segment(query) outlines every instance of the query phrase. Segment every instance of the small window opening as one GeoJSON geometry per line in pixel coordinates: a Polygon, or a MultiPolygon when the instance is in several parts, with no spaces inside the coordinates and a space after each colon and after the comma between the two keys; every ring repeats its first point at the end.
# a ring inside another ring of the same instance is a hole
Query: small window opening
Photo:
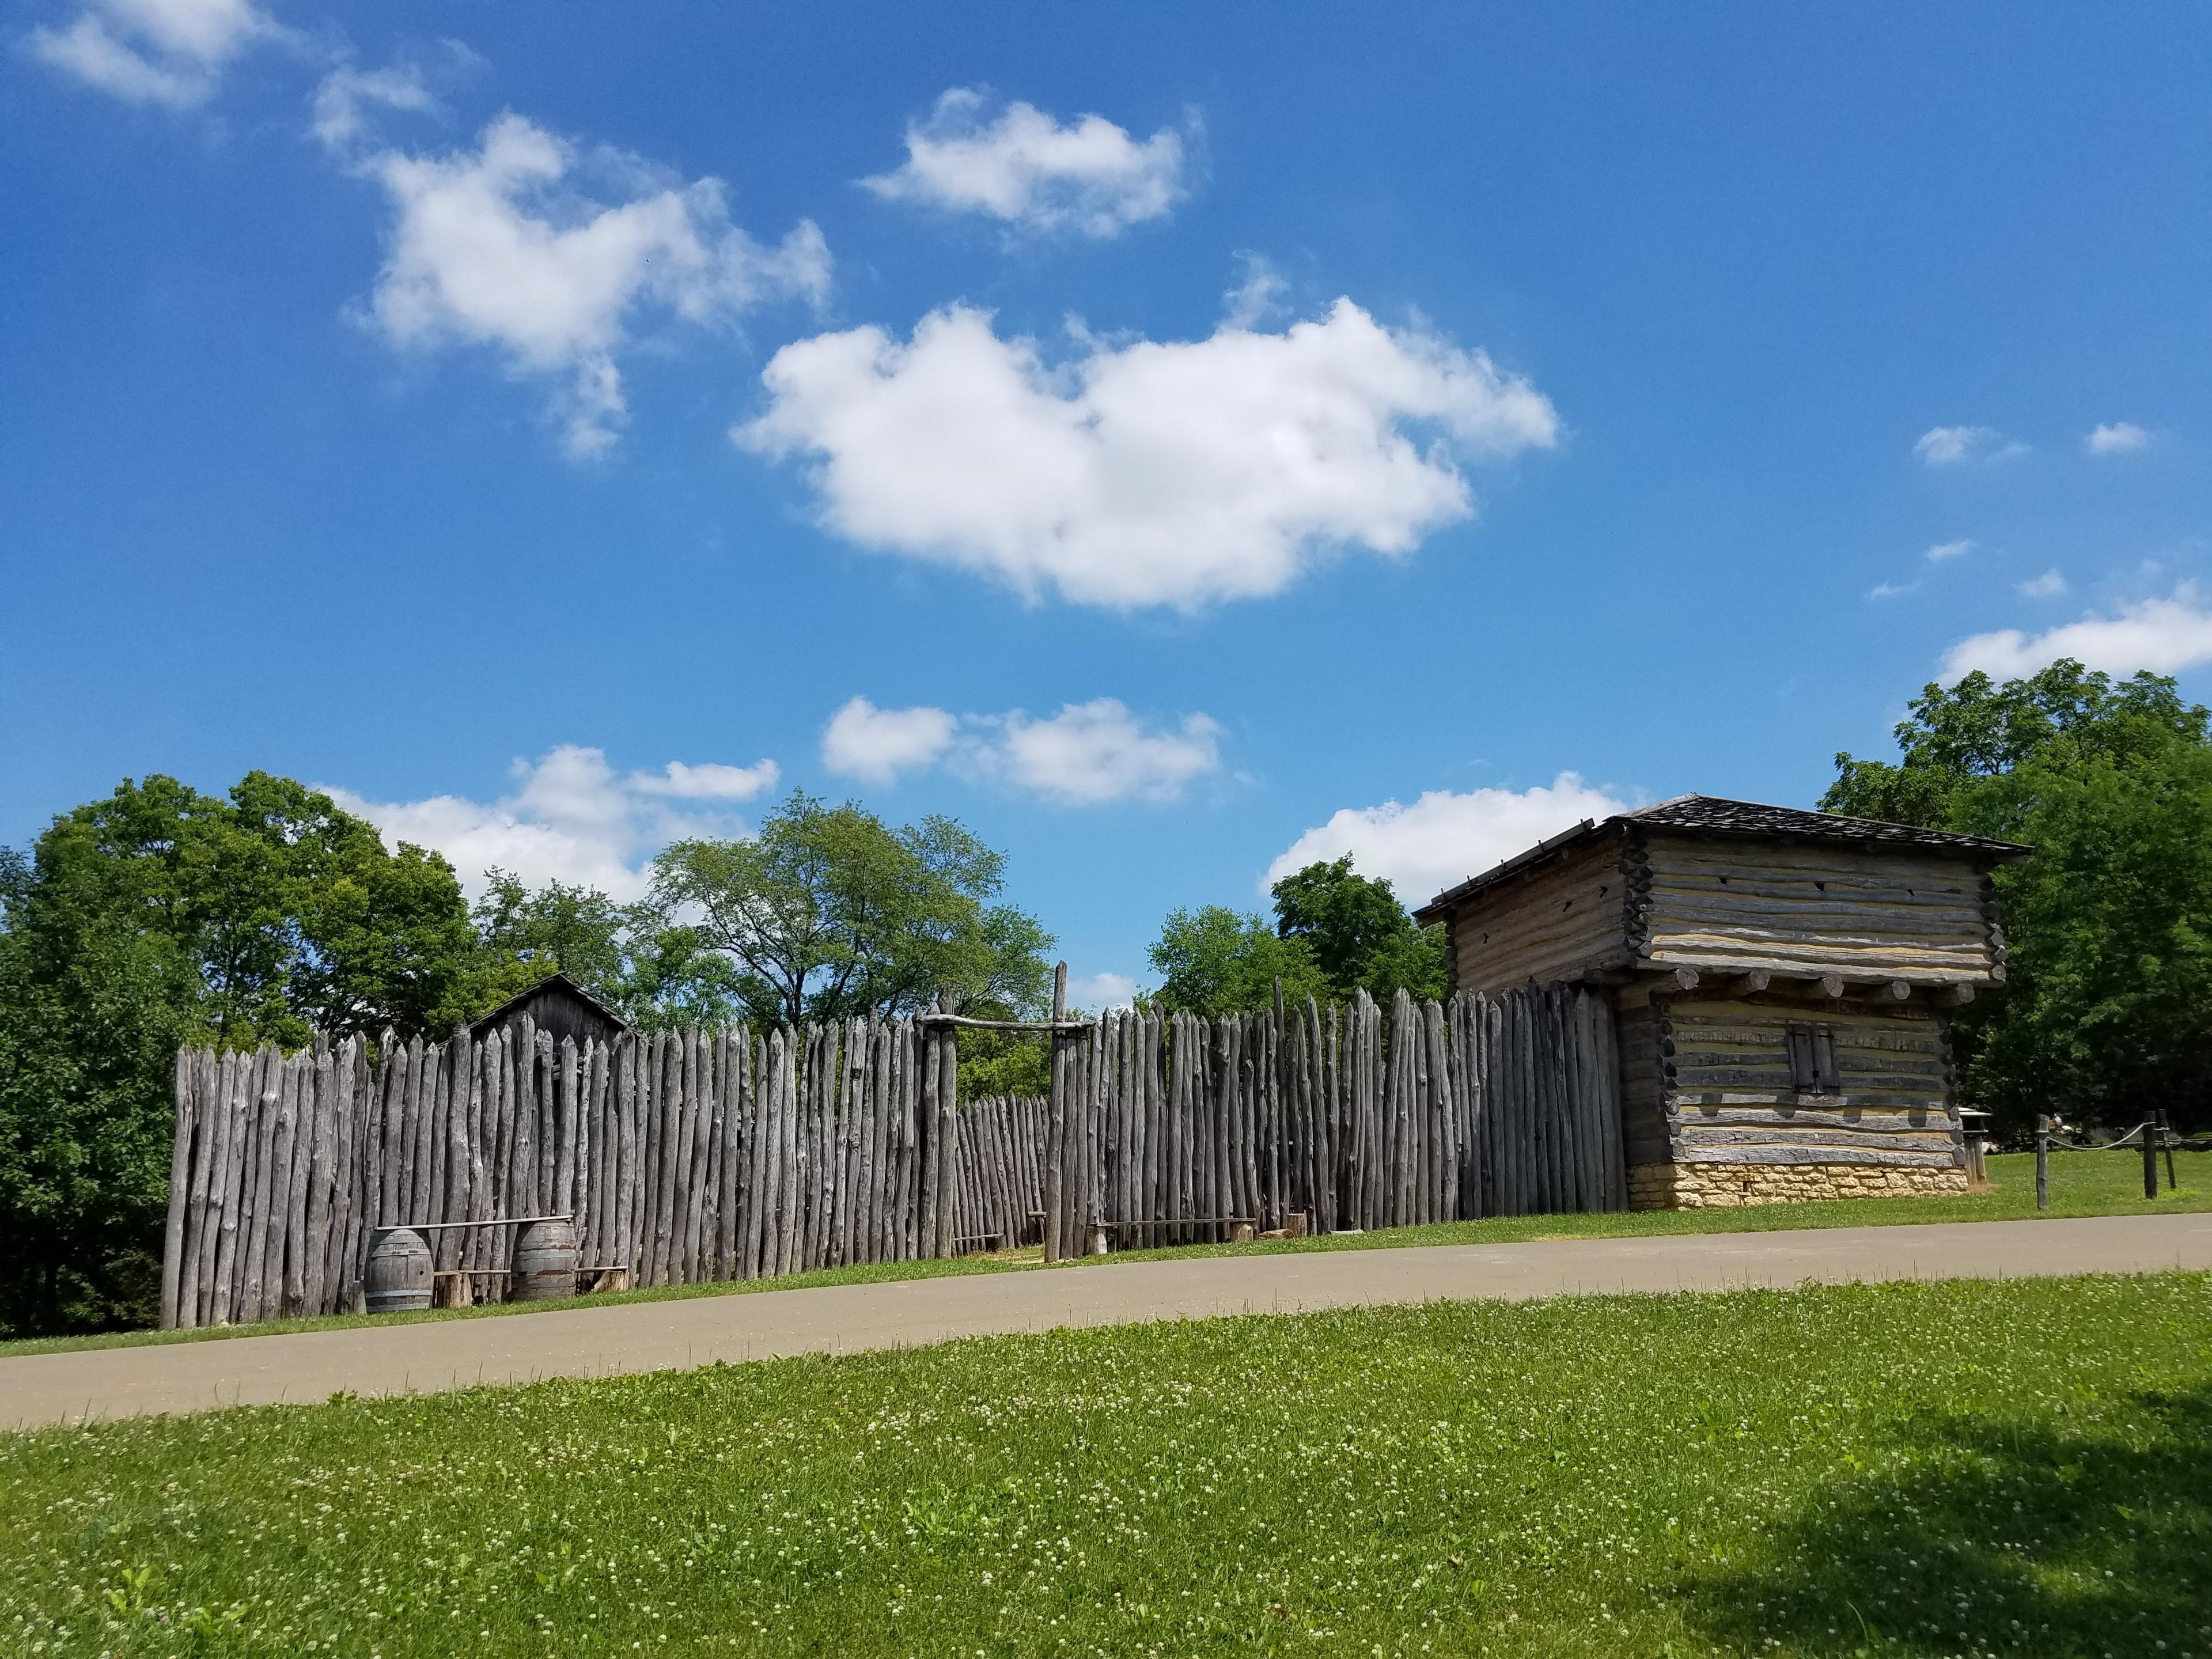
{"type": "Polygon", "coordinates": [[[1826,1026],[1793,1025],[1786,1029],[1786,1041],[1793,1088],[1801,1094],[1832,1095],[1841,1092],[1832,1031],[1826,1026]]]}

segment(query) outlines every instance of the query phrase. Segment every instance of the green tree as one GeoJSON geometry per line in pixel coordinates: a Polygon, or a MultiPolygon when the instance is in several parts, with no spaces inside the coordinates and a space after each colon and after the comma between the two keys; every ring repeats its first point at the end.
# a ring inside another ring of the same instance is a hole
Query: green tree
{"type": "Polygon", "coordinates": [[[1347,999],[1361,987],[1379,1001],[1387,1002],[1401,988],[1418,999],[1441,999],[1449,993],[1449,968],[1443,928],[1417,928],[1388,880],[1366,878],[1354,872],[1349,855],[1334,860],[1314,862],[1276,882],[1271,889],[1279,936],[1304,940],[1334,997],[1347,999]]]}
{"type": "Polygon", "coordinates": [[[1842,755],[1823,809],[2023,842],[2036,849],[2032,860],[1996,872],[2008,944],[2008,979],[2002,993],[1963,1010],[1955,1030],[1966,1093],[2014,1128],[2041,1110],[2120,1125],[2162,1107],[2186,1123],[2207,1121],[2212,1093],[2212,714],[2180,698],[2172,680],[2144,673],[2119,683],[2065,660],[2031,678],[1998,684],[1978,672],[1949,688],[1929,684],[1896,731],[1901,756],[1894,763],[1842,755]]]}
{"type": "Polygon", "coordinates": [[[1278,980],[1287,1000],[1328,999],[1331,989],[1306,939],[1279,936],[1261,916],[1217,906],[1172,910],[1164,921],[1159,939],[1148,949],[1148,960],[1162,981],[1148,1000],[1160,1009],[1212,1016],[1257,1009],[1272,1003],[1278,980]]]}
{"type": "Polygon", "coordinates": [[[0,1328],[14,1332],[87,1328],[142,1321],[151,1315],[173,1119],[173,1059],[181,1042],[301,1043],[313,1030],[437,1030],[469,1011],[462,1000],[478,949],[453,873],[442,860],[410,846],[388,854],[374,828],[294,781],[256,771],[221,799],[155,775],[57,818],[30,852],[0,861],[0,1328]]]}
{"type": "Polygon", "coordinates": [[[796,793],[763,822],[756,841],[687,840],[671,846],[653,863],[653,894],[664,916],[685,918],[704,946],[723,953],[735,967],[742,997],[759,1018],[794,1022],[872,1012],[888,1015],[915,1012],[948,989],[965,1005],[988,1004],[1027,1011],[1039,1007],[1050,981],[1043,954],[1053,941],[1036,921],[1014,908],[989,903],[1003,885],[1004,860],[952,819],[938,816],[896,830],[854,803],[834,807],[796,793]]]}

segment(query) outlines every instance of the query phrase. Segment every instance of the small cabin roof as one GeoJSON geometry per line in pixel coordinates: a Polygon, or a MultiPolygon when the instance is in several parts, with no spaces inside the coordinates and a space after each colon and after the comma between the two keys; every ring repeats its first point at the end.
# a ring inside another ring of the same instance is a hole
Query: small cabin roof
{"type": "Polygon", "coordinates": [[[2028,857],[2033,849],[2020,844],[1913,826],[1692,793],[1601,820],[1589,819],[1443,892],[1413,914],[1423,926],[1444,920],[1453,907],[1504,878],[1576,850],[1601,836],[1634,828],[1715,836],[1822,842],[1954,854],[1990,861],[2013,861],[2028,857]]]}
{"type": "Polygon", "coordinates": [[[629,1023],[564,974],[557,971],[536,982],[470,1024],[471,1035],[479,1035],[507,1020],[526,1004],[550,989],[564,992],[598,1013],[618,1030],[627,1030],[629,1023]]]}

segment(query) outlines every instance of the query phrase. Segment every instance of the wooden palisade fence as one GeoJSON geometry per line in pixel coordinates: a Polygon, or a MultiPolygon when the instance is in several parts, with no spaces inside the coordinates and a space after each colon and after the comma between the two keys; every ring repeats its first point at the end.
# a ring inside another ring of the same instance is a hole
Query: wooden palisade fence
{"type": "MultiPolygon", "coordinates": [[[[350,1304],[376,1228],[555,1214],[574,1218],[583,1267],[625,1266],[639,1285],[750,1278],[1042,1242],[1050,1257],[1076,1253],[1100,1225],[1135,1243],[1217,1237],[1232,1218],[1271,1230],[1301,1212],[1316,1231],[1382,1227],[1491,1214],[1626,1207],[1613,1031],[1608,1004],[1579,988],[1532,988],[1440,1005],[1303,1006],[1214,1019],[1123,1012],[1054,1036],[1051,1097],[960,1101],[956,1028],[936,1017],[623,1035],[610,1043],[554,1042],[526,1021],[430,1044],[346,1038],[296,1052],[181,1050],[162,1291],[165,1326],[202,1326],[337,1311],[350,1304]]],[[[514,1229],[472,1227],[430,1233],[438,1268],[505,1269],[514,1229]]]]}

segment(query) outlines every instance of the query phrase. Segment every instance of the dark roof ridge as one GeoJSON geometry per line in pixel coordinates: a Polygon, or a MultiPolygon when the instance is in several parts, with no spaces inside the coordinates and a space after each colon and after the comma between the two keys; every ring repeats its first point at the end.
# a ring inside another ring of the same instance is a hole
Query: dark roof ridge
{"type": "Polygon", "coordinates": [[[2016,843],[1882,821],[1691,793],[1599,820],[1588,819],[1444,890],[1415,912],[1416,921],[1433,921],[1439,908],[1489,886],[1508,876],[1611,830],[1636,828],[1728,836],[1812,839],[1981,855],[2006,861],[2027,856],[2032,849],[2016,843]]]}
{"type": "Polygon", "coordinates": [[[562,971],[555,970],[520,991],[492,1010],[468,1023],[472,1033],[500,1020],[523,1002],[556,983],[601,1013],[620,1029],[629,1030],[629,1022],[562,971]]]}

